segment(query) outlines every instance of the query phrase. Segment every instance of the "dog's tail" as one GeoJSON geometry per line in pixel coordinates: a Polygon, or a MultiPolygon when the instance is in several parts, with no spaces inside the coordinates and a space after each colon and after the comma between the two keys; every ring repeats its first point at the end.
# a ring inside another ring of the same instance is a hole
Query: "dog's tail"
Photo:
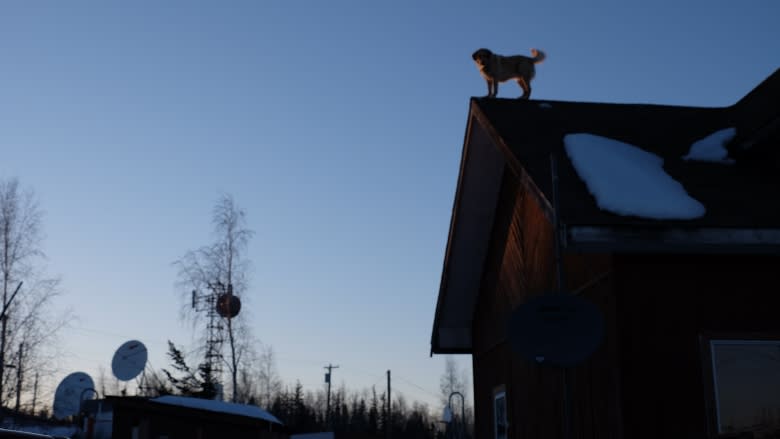
{"type": "Polygon", "coordinates": [[[536,64],[540,63],[546,59],[546,54],[542,50],[538,50],[532,47],[531,52],[531,53],[533,57],[534,64],[536,64]]]}

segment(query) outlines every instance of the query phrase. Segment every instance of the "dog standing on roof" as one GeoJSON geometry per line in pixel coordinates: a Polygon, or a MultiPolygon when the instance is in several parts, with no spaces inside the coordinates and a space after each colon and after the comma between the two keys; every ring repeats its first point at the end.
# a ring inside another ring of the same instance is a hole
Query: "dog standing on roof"
{"type": "Polygon", "coordinates": [[[498,55],[487,49],[481,48],[473,53],[472,57],[480,71],[481,76],[486,80],[488,88],[488,95],[485,97],[496,97],[499,83],[511,80],[515,80],[524,92],[520,99],[530,99],[531,89],[530,84],[535,75],[535,65],[543,61],[547,57],[543,51],[535,49],[531,49],[532,57],[520,55],[510,56],[506,56],[498,55]]]}

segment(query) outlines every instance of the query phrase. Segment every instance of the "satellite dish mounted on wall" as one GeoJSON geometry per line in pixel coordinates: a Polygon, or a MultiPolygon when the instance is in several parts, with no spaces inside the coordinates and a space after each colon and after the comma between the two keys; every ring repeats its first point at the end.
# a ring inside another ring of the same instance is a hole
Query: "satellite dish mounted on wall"
{"type": "Polygon", "coordinates": [[[53,406],[53,413],[54,417],[61,420],[79,413],[81,402],[81,398],[89,394],[94,397],[94,383],[91,377],[87,374],[83,372],[74,372],[64,378],[56,388],[53,406]],[[92,392],[85,392],[88,390],[92,390],[92,392]]]}
{"type": "MultiPolygon", "coordinates": [[[[564,269],[561,257],[562,250],[560,241],[561,229],[558,216],[559,209],[557,161],[555,155],[550,154],[550,168],[552,181],[554,261],[557,277],[557,291],[532,298],[515,309],[512,313],[508,322],[508,339],[513,350],[527,359],[540,363],[567,367],[574,366],[583,362],[598,349],[604,337],[604,318],[600,310],[594,303],[565,291],[564,269]]],[[[567,409],[564,423],[568,426],[569,422],[567,409]]],[[[568,388],[568,380],[564,379],[564,388],[568,388]]]]}
{"type": "Polygon", "coordinates": [[[510,345],[515,352],[528,359],[540,363],[561,366],[574,366],[586,360],[600,345],[604,336],[604,320],[601,312],[595,304],[581,297],[568,294],[546,294],[532,299],[518,307],[512,314],[508,323],[510,345]]]}
{"type": "Polygon", "coordinates": [[[148,357],[148,353],[147,349],[142,342],[135,340],[130,340],[121,345],[114,354],[112,361],[112,371],[115,377],[122,381],[129,381],[136,377],[144,370],[148,357]]]}

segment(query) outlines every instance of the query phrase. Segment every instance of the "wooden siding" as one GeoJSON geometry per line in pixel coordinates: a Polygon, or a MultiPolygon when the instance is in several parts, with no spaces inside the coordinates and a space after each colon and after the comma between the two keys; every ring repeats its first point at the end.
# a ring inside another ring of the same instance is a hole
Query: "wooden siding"
{"type": "MultiPolygon", "coordinates": [[[[506,388],[510,438],[556,438],[561,436],[562,414],[562,373],[560,369],[537,365],[520,358],[511,352],[507,342],[507,320],[515,307],[532,297],[554,289],[552,226],[534,197],[526,193],[514,175],[508,172],[503,182],[473,326],[473,354],[475,413],[475,437],[493,438],[493,389],[504,384],[506,388]]],[[[572,372],[572,394],[574,398],[574,438],[617,438],[617,379],[608,366],[615,363],[615,339],[610,338],[590,361],[572,372]]],[[[607,256],[566,254],[564,260],[568,290],[578,291],[601,306],[606,315],[613,316],[610,274],[611,260],[607,256]]],[[[614,326],[612,317],[607,324],[614,326]]]]}
{"type": "Polygon", "coordinates": [[[780,333],[778,282],[779,256],[657,255],[615,256],[617,296],[620,330],[621,367],[626,437],[636,438],[681,437],[706,438],[707,410],[699,336],[704,332],[737,332],[780,333]]]}

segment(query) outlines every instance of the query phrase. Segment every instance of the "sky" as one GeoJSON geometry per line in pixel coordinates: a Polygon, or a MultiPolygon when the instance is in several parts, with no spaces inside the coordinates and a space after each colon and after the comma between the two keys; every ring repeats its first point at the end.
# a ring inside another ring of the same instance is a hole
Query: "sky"
{"type": "MultiPolygon", "coordinates": [[[[0,178],[14,177],[36,192],[42,208],[48,272],[62,277],[60,307],[73,307],[78,318],[62,333],[61,375],[49,377],[55,382],[76,369],[97,376],[99,366],[109,371],[113,351],[128,339],[140,339],[149,348],[150,368],[167,367],[166,340],[191,347],[192,330],[178,318],[182,304],[172,261],[211,241],[210,209],[221,194],[231,194],[246,212],[248,225],[255,233],[247,252],[252,264],[250,290],[242,297],[244,314],[257,338],[277,352],[277,367],[287,384],[299,379],[306,389],[322,389],[325,364],[340,365],[333,373],[333,384],[356,388],[385,385],[385,371],[392,370],[394,392],[436,405],[445,356],[430,356],[430,338],[470,99],[488,92],[470,56],[481,46],[500,54],[527,54],[536,47],[548,54],[533,82],[532,99],[714,106],[734,103],[780,66],[780,4],[777,0],[607,1],[342,1],[110,1],[32,2],[19,0],[0,3],[0,178]]],[[[512,82],[500,86],[499,97],[517,98],[521,90],[512,82]]],[[[470,370],[470,356],[456,356],[461,367],[470,370]]]]}

